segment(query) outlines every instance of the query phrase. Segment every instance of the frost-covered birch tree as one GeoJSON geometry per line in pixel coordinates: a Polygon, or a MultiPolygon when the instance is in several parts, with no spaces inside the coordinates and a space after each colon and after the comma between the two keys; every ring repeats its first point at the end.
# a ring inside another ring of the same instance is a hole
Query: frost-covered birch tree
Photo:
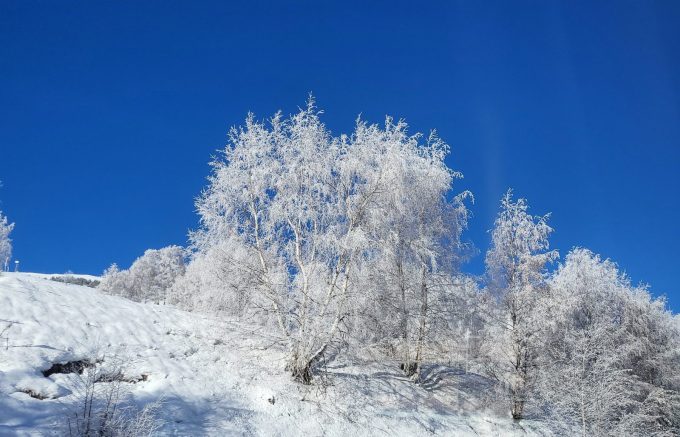
{"type": "Polygon", "coordinates": [[[511,414],[514,419],[521,419],[536,378],[536,359],[539,345],[537,336],[546,317],[542,312],[542,306],[545,301],[547,291],[546,276],[546,265],[558,257],[557,251],[550,251],[548,238],[553,229],[546,223],[549,216],[533,216],[528,213],[528,205],[525,199],[512,200],[512,191],[508,190],[501,201],[501,207],[493,229],[491,246],[485,257],[490,290],[498,299],[498,306],[493,312],[490,325],[496,339],[490,352],[489,373],[506,387],[510,398],[511,414]]]}
{"type": "MultiPolygon", "coordinates": [[[[279,112],[267,122],[259,122],[250,114],[244,126],[232,129],[223,156],[214,161],[208,187],[196,202],[202,227],[191,236],[196,250],[204,254],[217,245],[228,243],[235,249],[227,252],[241,254],[231,261],[251,283],[252,302],[265,302],[288,348],[289,356],[287,367],[295,378],[306,383],[311,380],[314,367],[347,324],[352,302],[359,294],[376,291],[357,287],[358,278],[383,251],[385,229],[396,222],[395,215],[411,221],[409,233],[421,229],[421,242],[410,240],[410,258],[416,261],[420,282],[426,281],[426,275],[437,267],[432,252],[438,244],[439,218],[444,212],[444,196],[454,176],[442,163],[447,147],[433,136],[423,145],[420,135],[407,135],[407,124],[388,118],[383,128],[358,121],[353,134],[333,137],[319,118],[320,113],[310,98],[307,106],[286,120],[279,112]],[[408,191],[413,202],[396,205],[391,201],[406,194],[400,189],[410,183],[419,186],[422,192],[408,191]]],[[[427,305],[427,289],[421,289],[422,302],[427,305]]]]}
{"type": "MultiPolygon", "coordinates": [[[[371,235],[379,254],[367,267],[371,272],[371,280],[367,287],[375,290],[372,297],[381,308],[377,313],[383,316],[375,324],[385,326],[395,325],[393,329],[398,338],[397,345],[400,366],[407,376],[418,379],[432,320],[432,312],[439,310],[440,294],[444,293],[441,277],[449,278],[457,271],[464,252],[460,237],[467,224],[467,210],[463,200],[471,195],[467,192],[452,196],[453,181],[462,175],[449,169],[444,162],[449,147],[432,132],[423,146],[419,144],[420,136],[407,136],[404,122],[393,124],[389,118],[384,140],[392,145],[392,151],[386,155],[384,163],[392,172],[390,189],[381,196],[384,211],[380,224],[371,235]]],[[[375,332],[380,332],[380,326],[375,326],[375,332]]]]}

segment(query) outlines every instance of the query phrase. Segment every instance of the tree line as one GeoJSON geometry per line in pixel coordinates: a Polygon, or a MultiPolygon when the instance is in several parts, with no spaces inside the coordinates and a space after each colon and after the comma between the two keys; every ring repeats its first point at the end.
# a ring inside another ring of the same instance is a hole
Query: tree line
{"type": "Polygon", "coordinates": [[[207,186],[195,201],[201,227],[191,233],[185,251],[176,246],[144,253],[127,271],[113,267],[105,273],[100,289],[140,301],[167,302],[185,309],[239,318],[260,324],[279,337],[287,352],[286,368],[299,383],[312,384],[323,359],[341,353],[390,362],[416,384],[423,380],[426,367],[435,364],[456,365],[488,377],[495,395],[515,420],[530,417],[547,421],[554,429],[586,435],[677,435],[680,431],[680,322],[661,298],[654,298],[646,287],[634,285],[616,264],[584,248],[573,248],[560,263],[557,250],[551,250],[549,216],[531,216],[527,201],[508,192],[502,197],[486,257],[486,274],[477,278],[462,270],[473,249],[461,237],[467,226],[472,193],[455,191],[455,182],[462,176],[444,163],[450,148],[436,135],[409,134],[406,122],[388,117],[382,126],[357,120],[353,133],[333,136],[322,120],[312,98],[304,108],[288,118],[279,113],[262,122],[249,113],[244,125],[230,129],[228,145],[214,161],[207,186]]]}

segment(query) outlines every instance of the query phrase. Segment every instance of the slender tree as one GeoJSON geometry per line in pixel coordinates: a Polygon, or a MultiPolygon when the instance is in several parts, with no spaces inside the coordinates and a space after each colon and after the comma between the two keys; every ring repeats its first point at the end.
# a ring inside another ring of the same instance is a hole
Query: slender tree
{"type": "Polygon", "coordinates": [[[489,278],[489,290],[497,297],[499,305],[492,319],[497,340],[492,351],[490,373],[508,389],[511,406],[511,414],[514,419],[521,419],[536,378],[536,359],[539,344],[536,337],[542,326],[541,304],[545,301],[547,290],[545,278],[547,264],[558,257],[557,251],[549,251],[548,238],[553,229],[546,223],[549,216],[535,217],[528,214],[528,205],[525,199],[512,200],[512,191],[508,190],[501,201],[501,208],[493,229],[491,247],[486,256],[487,273],[489,278]]]}
{"type": "Polygon", "coordinates": [[[10,234],[14,228],[15,224],[13,223],[9,223],[7,217],[3,215],[0,210],[0,263],[2,266],[2,270],[9,271],[9,261],[11,260],[12,252],[12,241],[10,238],[10,234]]]}

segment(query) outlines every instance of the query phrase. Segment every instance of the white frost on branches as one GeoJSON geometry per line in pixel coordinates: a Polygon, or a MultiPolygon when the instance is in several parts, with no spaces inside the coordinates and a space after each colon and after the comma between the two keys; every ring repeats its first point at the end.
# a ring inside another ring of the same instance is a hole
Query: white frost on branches
{"type": "Polygon", "coordinates": [[[166,303],[166,292],[171,288],[177,278],[183,274],[185,269],[183,248],[177,246],[170,246],[157,250],[149,249],[133,263],[129,270],[120,270],[115,263],[105,271],[99,288],[108,293],[122,296],[136,301],[143,302],[166,303]]]}
{"type": "MultiPolygon", "coordinates": [[[[421,135],[408,135],[406,123],[387,118],[384,128],[358,121],[353,135],[333,137],[319,118],[320,113],[311,98],[306,107],[286,120],[278,113],[266,123],[257,121],[251,113],[244,127],[232,129],[223,157],[214,161],[208,187],[196,203],[202,227],[191,236],[198,253],[195,262],[216,258],[205,266],[224,266],[210,271],[209,277],[225,276],[226,271],[246,279],[237,283],[250,285],[245,289],[228,285],[239,305],[250,302],[273,317],[289,350],[288,368],[297,379],[309,383],[315,362],[321,359],[348,321],[353,297],[365,292],[379,292],[375,288],[359,289],[357,285],[367,266],[382,257],[401,252],[417,270],[420,284],[425,284],[444,262],[441,252],[447,238],[455,245],[465,223],[466,211],[459,196],[452,203],[445,199],[457,174],[449,170],[443,162],[449,148],[433,134],[423,144],[421,135]]],[[[427,310],[427,288],[420,285],[421,312],[427,310]]],[[[425,326],[421,319],[420,336],[424,335],[425,326]]],[[[201,280],[194,274],[194,283],[201,280]]]]}
{"type": "Polygon", "coordinates": [[[569,253],[564,264],[558,269],[551,281],[553,296],[542,356],[540,393],[544,400],[549,417],[567,429],[579,429],[582,436],[649,435],[675,435],[680,429],[679,397],[680,379],[678,372],[680,339],[671,314],[666,310],[664,300],[653,300],[645,288],[632,286],[629,279],[611,261],[602,259],[588,250],[578,248],[569,253]]]}
{"type": "Polygon", "coordinates": [[[548,238],[553,229],[547,224],[548,216],[535,217],[528,214],[528,205],[525,199],[512,200],[512,191],[508,190],[501,202],[501,208],[493,229],[491,247],[486,256],[490,292],[498,298],[498,305],[490,310],[493,315],[489,327],[495,338],[490,353],[494,358],[488,372],[507,388],[510,400],[512,418],[519,419],[523,418],[525,405],[531,398],[532,388],[536,379],[536,360],[539,352],[538,335],[541,329],[542,307],[547,299],[546,266],[558,257],[557,251],[550,251],[548,238]]]}
{"type": "Polygon", "coordinates": [[[0,210],[0,270],[8,271],[9,267],[9,262],[12,256],[12,241],[10,238],[10,234],[14,228],[15,224],[13,223],[9,223],[7,217],[3,215],[0,210]]]}
{"type": "Polygon", "coordinates": [[[515,420],[540,418],[558,434],[591,436],[631,435],[680,436],[680,319],[669,312],[663,299],[653,299],[646,287],[632,285],[615,264],[585,249],[573,249],[554,272],[548,270],[559,254],[550,248],[548,216],[531,216],[526,199],[513,199],[510,189],[502,198],[486,258],[486,276],[478,279],[460,270],[472,246],[461,239],[469,217],[466,201],[471,193],[454,194],[454,182],[462,176],[445,165],[449,147],[435,135],[408,134],[407,123],[389,118],[381,126],[358,120],[351,135],[333,136],[323,123],[312,98],[304,108],[287,118],[280,113],[263,122],[248,114],[244,126],[231,129],[227,146],[213,162],[208,184],[195,203],[201,227],[190,234],[189,262],[185,267],[183,250],[175,246],[146,252],[126,271],[113,266],[104,274],[101,289],[139,301],[168,302],[188,310],[214,313],[257,325],[287,351],[286,367],[299,382],[309,384],[323,361],[342,351],[358,357],[389,362],[418,384],[425,381],[434,365],[456,366],[490,377],[492,404],[500,402],[515,420]]]}

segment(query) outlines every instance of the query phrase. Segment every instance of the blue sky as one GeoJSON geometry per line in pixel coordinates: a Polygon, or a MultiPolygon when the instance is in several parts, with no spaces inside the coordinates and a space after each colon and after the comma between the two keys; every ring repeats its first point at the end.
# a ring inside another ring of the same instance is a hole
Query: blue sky
{"type": "MultiPolygon", "coordinates": [[[[264,118],[279,109],[292,113],[312,91],[325,112],[324,120],[335,133],[351,131],[357,114],[380,123],[386,114],[406,118],[415,132],[435,128],[452,147],[449,164],[466,175],[456,188],[472,190],[476,198],[467,238],[484,252],[501,194],[509,187],[528,199],[534,213],[552,212],[553,244],[564,255],[572,246],[585,246],[619,263],[636,282],[648,282],[656,294],[667,294],[674,311],[680,311],[680,290],[677,284],[680,202],[680,1],[564,2],[538,1],[524,2],[242,2],[93,2],[7,1],[0,3],[0,181],[0,207],[15,223],[15,255],[27,271],[99,273],[113,261],[125,267],[146,249],[185,243],[187,230],[197,225],[192,201],[204,185],[211,155],[225,143],[227,128],[242,121],[248,110],[264,118]]],[[[466,266],[469,272],[481,273],[483,255],[466,266]]]]}

